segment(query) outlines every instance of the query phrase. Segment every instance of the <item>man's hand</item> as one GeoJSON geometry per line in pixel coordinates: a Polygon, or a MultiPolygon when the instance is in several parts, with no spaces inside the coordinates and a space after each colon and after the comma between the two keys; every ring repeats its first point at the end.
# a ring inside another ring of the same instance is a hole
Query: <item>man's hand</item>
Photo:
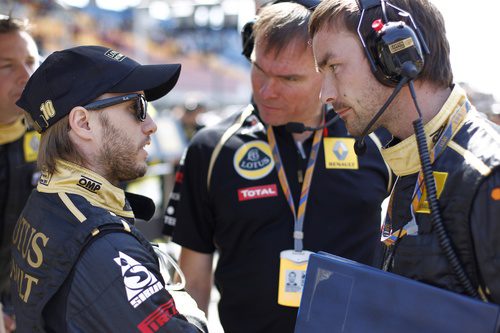
{"type": "Polygon", "coordinates": [[[184,315],[187,320],[199,328],[201,332],[208,332],[207,323],[207,319],[205,313],[199,309],[197,304],[195,300],[185,291],[178,291],[170,290],[169,292],[172,296],[174,300],[175,305],[180,314],[184,315]]]}

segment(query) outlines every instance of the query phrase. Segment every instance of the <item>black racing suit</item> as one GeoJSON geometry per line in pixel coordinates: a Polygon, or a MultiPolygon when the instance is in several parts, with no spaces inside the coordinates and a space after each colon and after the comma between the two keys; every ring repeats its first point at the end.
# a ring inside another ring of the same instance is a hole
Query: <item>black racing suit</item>
{"type": "MultiPolygon", "coordinates": [[[[191,142],[182,168],[176,177],[177,183],[167,210],[166,221],[167,228],[177,221],[172,239],[184,247],[203,253],[218,251],[219,257],[215,275],[215,283],[221,294],[219,313],[225,332],[293,332],[298,308],[280,306],[277,301],[280,251],[294,249],[293,231],[294,219],[280,184],[266,134],[266,128],[254,110],[247,118],[244,111],[218,125],[201,129],[191,142]],[[223,145],[217,145],[232,129],[236,131],[223,145]],[[217,157],[213,158],[217,146],[221,148],[217,157]],[[214,162],[210,171],[210,161],[214,162]]],[[[387,195],[391,175],[381,156],[372,136],[367,139],[368,150],[364,156],[356,157],[353,148],[354,138],[350,137],[342,121],[338,121],[324,130],[311,183],[304,224],[304,249],[311,251],[326,251],[371,265],[379,239],[380,225],[380,204],[387,195]]],[[[299,147],[284,126],[274,128],[277,143],[296,208],[298,203],[313,139],[309,138],[299,147]]],[[[334,116],[328,112],[327,118],[334,116]]]]}
{"type": "Polygon", "coordinates": [[[39,174],[36,169],[36,163],[39,140],[39,136],[36,131],[28,130],[27,132],[23,119],[19,119],[16,123],[6,126],[0,126],[0,301],[4,306],[4,312],[12,312],[10,301],[9,272],[11,259],[10,248],[12,233],[17,220],[23,208],[25,203],[36,184],[39,174]]]}
{"type": "Polygon", "coordinates": [[[157,257],[151,245],[132,224],[134,220],[134,212],[124,191],[113,186],[102,177],[86,169],[65,161],[58,161],[58,171],[53,174],[42,174],[37,190],[32,193],[15,228],[13,235],[11,278],[13,301],[16,313],[18,332],[162,332],[198,332],[204,330],[202,323],[188,313],[184,315],[179,312],[171,295],[165,288],[165,283],[160,271],[157,257]]]}
{"type": "MultiPolygon", "coordinates": [[[[444,227],[463,267],[475,288],[482,287],[489,299],[496,303],[500,303],[500,146],[499,127],[488,121],[471,106],[469,111],[453,132],[453,138],[431,166],[435,174],[440,210],[444,227]]],[[[387,247],[385,263],[389,271],[446,289],[460,293],[465,293],[443,251],[438,239],[436,231],[431,222],[428,203],[424,201],[419,203],[418,208],[414,209],[418,231],[398,239],[395,244],[387,247]]],[[[388,213],[388,221],[392,221],[392,231],[395,232],[412,220],[410,208],[413,200],[418,171],[420,167],[414,135],[398,144],[382,151],[384,157],[398,176],[388,213]]],[[[428,142],[435,141],[444,130],[446,124],[455,110],[466,102],[465,92],[456,84],[446,103],[437,115],[425,126],[428,142]]]]}

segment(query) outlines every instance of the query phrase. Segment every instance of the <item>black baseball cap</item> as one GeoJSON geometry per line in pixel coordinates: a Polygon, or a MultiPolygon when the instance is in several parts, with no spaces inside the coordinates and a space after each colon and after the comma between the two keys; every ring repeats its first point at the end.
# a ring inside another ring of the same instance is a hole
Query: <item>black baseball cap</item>
{"type": "Polygon", "coordinates": [[[55,52],[48,56],[30,78],[20,98],[15,104],[27,111],[33,119],[35,128],[41,133],[69,113],[74,107],[85,105],[106,93],[126,93],[143,90],[148,101],[152,101],[160,98],[167,94],[176,84],[180,74],[181,64],[142,65],[117,51],[101,46],[80,46],[55,52]]]}

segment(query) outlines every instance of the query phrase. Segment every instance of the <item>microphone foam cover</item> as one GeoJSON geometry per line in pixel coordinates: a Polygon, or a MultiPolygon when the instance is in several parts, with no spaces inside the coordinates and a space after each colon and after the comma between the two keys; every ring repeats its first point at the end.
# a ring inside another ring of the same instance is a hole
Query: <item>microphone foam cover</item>
{"type": "Polygon", "coordinates": [[[359,156],[363,155],[366,151],[367,147],[365,141],[364,143],[364,138],[359,139],[359,138],[355,140],[354,146],[354,150],[357,156],[359,156]]]}
{"type": "Polygon", "coordinates": [[[295,122],[290,122],[285,125],[286,130],[290,133],[303,133],[306,129],[305,125],[301,123],[295,122]]]}

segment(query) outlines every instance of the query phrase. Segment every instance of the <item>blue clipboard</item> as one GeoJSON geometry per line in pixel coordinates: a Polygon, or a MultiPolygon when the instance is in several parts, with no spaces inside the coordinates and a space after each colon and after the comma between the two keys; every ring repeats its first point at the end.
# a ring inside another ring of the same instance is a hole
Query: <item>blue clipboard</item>
{"type": "Polygon", "coordinates": [[[489,333],[500,332],[500,306],[488,303],[422,283],[327,253],[321,252],[310,256],[306,277],[295,329],[295,333],[345,332],[362,333],[392,332],[419,333],[440,332],[489,333]]]}

